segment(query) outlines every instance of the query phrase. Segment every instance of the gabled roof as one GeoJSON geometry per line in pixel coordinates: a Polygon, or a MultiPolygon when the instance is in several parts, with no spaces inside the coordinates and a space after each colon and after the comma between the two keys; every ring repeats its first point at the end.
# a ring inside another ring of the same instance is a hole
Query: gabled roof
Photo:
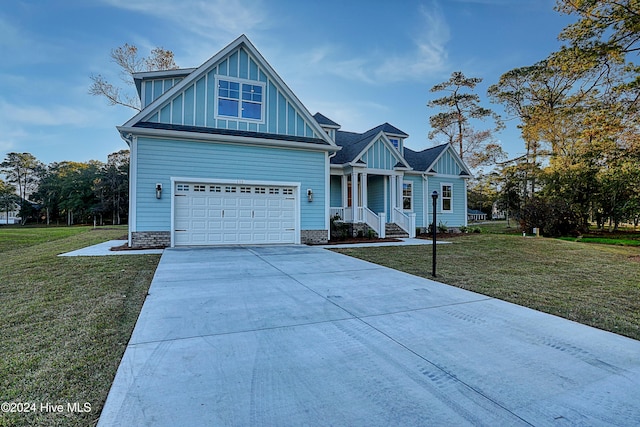
{"type": "MultiPolygon", "coordinates": [[[[382,133],[400,137],[408,137],[408,135],[388,123],[384,123],[369,130],[361,134],[352,132],[340,131],[336,131],[336,144],[343,148],[335,156],[331,158],[331,163],[336,164],[343,164],[353,162],[367,147],[375,139],[382,133]]],[[[398,151],[398,157],[402,159],[401,155],[398,151]]]]}
{"type": "MultiPolygon", "coordinates": [[[[147,121],[150,116],[162,106],[206,73],[215,65],[226,58],[230,54],[237,49],[241,47],[245,49],[258,61],[270,78],[285,95],[297,110],[303,115],[305,120],[315,133],[319,142],[331,147],[336,147],[336,145],[297,97],[285,83],[244,34],[243,34],[212,57],[200,66],[186,75],[183,79],[152,102],[118,129],[122,133],[132,131],[137,123],[147,121]]],[[[178,69],[175,73],[179,73],[178,69]]]]}
{"type": "Polygon", "coordinates": [[[407,138],[410,136],[409,135],[390,124],[389,123],[385,123],[379,127],[382,129],[380,130],[390,135],[397,136],[403,138],[407,138]]]}
{"type": "Polygon", "coordinates": [[[339,129],[341,126],[337,123],[318,112],[313,115],[313,116],[318,123],[319,124],[324,127],[327,127],[339,129]]]}
{"type": "Polygon", "coordinates": [[[406,147],[404,149],[404,157],[414,170],[430,172],[433,165],[447,147],[450,144],[447,143],[417,152],[406,147]]]}
{"type": "Polygon", "coordinates": [[[430,173],[437,173],[438,171],[434,170],[434,167],[447,150],[460,166],[461,171],[459,176],[464,177],[470,177],[471,175],[470,171],[466,165],[462,160],[456,151],[448,142],[419,152],[409,149],[405,147],[404,152],[404,157],[415,171],[418,171],[430,173]]]}

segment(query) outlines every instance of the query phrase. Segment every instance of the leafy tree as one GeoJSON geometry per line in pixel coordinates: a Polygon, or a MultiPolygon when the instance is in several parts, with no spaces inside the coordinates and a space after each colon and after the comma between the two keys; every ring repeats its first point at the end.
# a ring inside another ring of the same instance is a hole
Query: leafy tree
{"type": "Polygon", "coordinates": [[[16,190],[14,186],[6,183],[2,180],[0,180],[0,211],[4,212],[6,216],[6,223],[9,224],[9,213],[14,210],[18,203],[19,199],[16,193],[16,190]]]}
{"type": "Polygon", "coordinates": [[[96,196],[100,202],[97,211],[101,213],[112,213],[112,224],[120,224],[123,214],[126,214],[128,205],[128,192],[129,150],[121,150],[108,156],[107,164],[102,167],[94,183],[94,189],[96,196]]]}
{"type": "MultiPolygon", "coordinates": [[[[112,61],[118,65],[120,69],[121,79],[124,84],[130,86],[134,85],[132,74],[144,71],[173,70],[178,68],[174,60],[174,55],[172,51],[157,47],[151,50],[150,56],[144,57],[139,56],[139,51],[136,46],[125,43],[124,45],[111,50],[110,56],[112,61]]],[[[110,105],[122,105],[140,111],[141,107],[140,102],[137,96],[128,94],[120,87],[111,83],[102,74],[95,74],[90,76],[92,83],[89,89],[90,94],[96,96],[102,96],[107,99],[110,105]]]]}
{"type": "Polygon", "coordinates": [[[429,101],[428,106],[432,108],[436,107],[444,110],[430,117],[430,124],[433,129],[429,134],[429,138],[433,139],[438,135],[444,135],[451,144],[457,147],[460,157],[472,167],[477,167],[484,164],[490,164],[497,159],[502,158],[504,154],[499,144],[494,141],[493,134],[501,130],[504,126],[499,116],[491,110],[481,106],[479,96],[471,91],[483,80],[475,77],[470,78],[465,76],[461,71],[452,72],[450,79],[431,88],[431,92],[446,92],[445,96],[429,101]],[[478,130],[473,127],[477,121],[484,121],[490,118],[495,125],[490,129],[478,130]]]}
{"type": "Polygon", "coordinates": [[[4,173],[8,182],[13,184],[17,187],[20,200],[20,215],[24,224],[31,211],[31,205],[28,201],[29,197],[37,188],[39,172],[43,165],[31,153],[20,153],[12,152],[7,154],[6,158],[0,165],[0,171],[4,173]]]}

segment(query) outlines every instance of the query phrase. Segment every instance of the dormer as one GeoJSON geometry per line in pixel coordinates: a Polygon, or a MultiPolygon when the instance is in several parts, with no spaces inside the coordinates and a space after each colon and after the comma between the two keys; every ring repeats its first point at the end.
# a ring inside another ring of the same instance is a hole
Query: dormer
{"type": "Polygon", "coordinates": [[[389,140],[400,153],[404,156],[404,140],[409,137],[409,135],[388,123],[382,124],[382,130],[385,134],[389,140]]]}
{"type": "Polygon", "coordinates": [[[133,73],[133,78],[143,109],[156,99],[195,70],[195,68],[180,69],[133,73]]]}
{"type": "Polygon", "coordinates": [[[317,113],[313,116],[318,123],[331,139],[335,142],[336,138],[336,131],[342,127],[340,125],[323,115],[319,113],[317,113]]]}

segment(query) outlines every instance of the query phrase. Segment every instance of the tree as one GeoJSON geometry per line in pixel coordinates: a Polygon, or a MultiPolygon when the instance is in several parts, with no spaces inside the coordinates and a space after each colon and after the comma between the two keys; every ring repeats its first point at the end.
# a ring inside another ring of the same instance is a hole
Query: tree
{"type": "Polygon", "coordinates": [[[106,165],[101,168],[94,182],[94,189],[96,196],[100,201],[99,208],[100,213],[112,213],[112,224],[121,224],[121,218],[126,212],[128,205],[128,192],[129,150],[120,150],[120,151],[110,154],[106,165]]]}
{"type": "MultiPolygon", "coordinates": [[[[157,47],[151,50],[150,56],[140,58],[138,48],[134,45],[125,44],[112,50],[110,54],[112,60],[120,67],[121,81],[130,87],[134,85],[132,74],[144,71],[173,70],[178,68],[174,60],[174,55],[172,51],[157,47]]],[[[95,74],[90,76],[92,83],[89,89],[90,94],[96,96],[104,96],[108,101],[110,105],[122,105],[140,111],[141,107],[139,99],[134,95],[127,94],[123,89],[111,83],[101,74],[95,74]]]]}
{"type": "Polygon", "coordinates": [[[30,196],[37,188],[39,172],[43,165],[31,153],[18,153],[12,152],[7,154],[6,158],[0,165],[0,171],[4,173],[8,182],[13,184],[17,187],[20,200],[20,214],[23,224],[25,223],[32,207],[28,201],[30,196]]]}
{"type": "Polygon", "coordinates": [[[436,107],[444,110],[430,117],[430,124],[433,129],[428,136],[432,139],[441,134],[447,138],[448,142],[457,147],[460,157],[472,167],[477,167],[484,164],[489,164],[504,155],[500,146],[494,141],[493,134],[501,130],[504,126],[499,116],[491,110],[480,106],[480,99],[478,95],[471,92],[482,80],[481,78],[467,78],[460,70],[452,73],[450,80],[431,87],[431,92],[447,92],[446,96],[429,101],[428,106],[432,108],[436,107]],[[490,119],[495,123],[491,129],[478,130],[474,128],[475,122],[486,120],[490,119]]]}
{"type": "Polygon", "coordinates": [[[578,21],[567,26],[559,35],[559,39],[569,42],[569,46],[564,47],[551,57],[570,67],[579,67],[597,70],[603,76],[608,76],[612,71],[621,66],[628,65],[628,70],[633,71],[634,77],[627,82],[637,87],[640,83],[639,68],[630,63],[629,57],[640,53],[640,2],[636,0],[557,0],[556,8],[559,12],[580,17],[578,21]]]}
{"type": "Polygon", "coordinates": [[[0,180],[0,211],[4,212],[6,216],[6,224],[9,224],[9,213],[15,209],[19,200],[14,186],[6,183],[2,180],[0,180]]]}

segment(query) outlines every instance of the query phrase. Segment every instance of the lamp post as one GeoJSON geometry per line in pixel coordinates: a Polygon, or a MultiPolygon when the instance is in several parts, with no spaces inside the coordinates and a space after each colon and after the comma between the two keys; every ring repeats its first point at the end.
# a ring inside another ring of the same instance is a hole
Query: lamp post
{"type": "Polygon", "coordinates": [[[432,234],[433,238],[432,243],[432,276],[436,278],[436,236],[437,232],[436,223],[436,203],[438,196],[438,192],[434,190],[431,196],[433,201],[432,206],[433,215],[432,230],[432,234]]]}

